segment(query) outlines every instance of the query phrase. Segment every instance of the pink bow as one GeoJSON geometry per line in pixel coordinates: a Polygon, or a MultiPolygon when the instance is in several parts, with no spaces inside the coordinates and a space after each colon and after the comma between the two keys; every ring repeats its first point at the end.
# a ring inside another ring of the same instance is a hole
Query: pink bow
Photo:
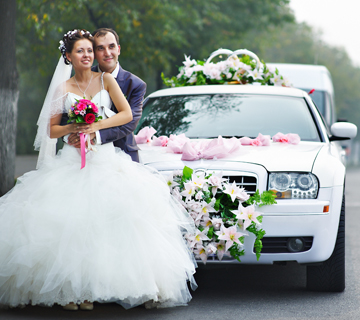
{"type": "Polygon", "coordinates": [[[166,136],[162,136],[158,137],[154,136],[152,141],[152,145],[155,146],[160,146],[165,147],[167,144],[169,140],[170,139],[166,136]]]}
{"type": "Polygon", "coordinates": [[[135,137],[136,143],[140,144],[144,144],[151,141],[151,137],[157,132],[154,128],[150,127],[143,127],[145,128],[141,129],[135,137]]]}
{"type": "Polygon", "coordinates": [[[182,152],[183,147],[185,144],[185,143],[189,141],[189,138],[186,137],[185,134],[175,135],[171,134],[168,142],[166,152],[168,153],[172,153],[181,154],[182,152]]]}
{"type": "Polygon", "coordinates": [[[268,135],[262,135],[260,132],[258,136],[258,137],[254,139],[252,139],[248,137],[243,137],[239,139],[242,146],[243,145],[262,146],[270,146],[270,136],[268,135]]]}
{"type": "Polygon", "coordinates": [[[234,152],[238,150],[240,146],[238,139],[234,138],[228,139],[223,139],[220,135],[219,138],[208,141],[201,141],[197,144],[189,142],[191,141],[186,142],[182,150],[182,158],[180,159],[187,161],[191,161],[198,160],[202,158],[206,159],[223,158],[234,152]]]}
{"type": "Polygon", "coordinates": [[[300,142],[300,138],[298,134],[294,134],[290,133],[288,134],[284,134],[280,132],[279,132],[271,138],[275,142],[287,143],[296,145],[297,144],[300,142]]]}

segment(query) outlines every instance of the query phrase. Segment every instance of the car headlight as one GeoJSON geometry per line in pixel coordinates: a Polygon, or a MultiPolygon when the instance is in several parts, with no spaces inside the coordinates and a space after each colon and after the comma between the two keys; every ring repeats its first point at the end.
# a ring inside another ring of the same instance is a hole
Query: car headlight
{"type": "Polygon", "coordinates": [[[317,197],[319,185],[316,176],[311,173],[304,173],[284,172],[279,173],[270,173],[269,177],[269,181],[268,190],[276,191],[276,199],[288,199],[292,198],[299,199],[314,199],[317,197]]]}

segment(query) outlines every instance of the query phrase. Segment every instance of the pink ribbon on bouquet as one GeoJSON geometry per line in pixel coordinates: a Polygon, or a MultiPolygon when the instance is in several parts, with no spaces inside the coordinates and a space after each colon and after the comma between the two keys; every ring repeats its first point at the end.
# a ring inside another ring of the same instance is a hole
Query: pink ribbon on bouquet
{"type": "Polygon", "coordinates": [[[86,157],[85,138],[86,138],[85,135],[82,133],[79,134],[80,138],[80,142],[81,154],[81,168],[82,170],[85,166],[86,162],[86,157]]]}
{"type": "Polygon", "coordinates": [[[95,147],[92,146],[90,139],[90,135],[84,134],[85,133],[81,133],[79,134],[80,138],[81,164],[81,169],[83,169],[85,167],[86,163],[86,153],[91,150],[96,152],[97,151],[95,147]],[[86,149],[85,141],[87,141],[87,147],[86,149]]]}

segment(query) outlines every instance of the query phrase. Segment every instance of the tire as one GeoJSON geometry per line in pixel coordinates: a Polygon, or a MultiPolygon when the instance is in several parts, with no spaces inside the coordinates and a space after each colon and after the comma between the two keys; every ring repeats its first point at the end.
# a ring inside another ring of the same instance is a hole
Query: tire
{"type": "Polygon", "coordinates": [[[342,292],[345,288],[345,194],[343,197],[341,210],[338,231],[337,237],[333,253],[332,253],[331,257],[320,265],[314,266],[307,266],[307,282],[306,286],[308,290],[314,291],[333,292],[342,292]]]}

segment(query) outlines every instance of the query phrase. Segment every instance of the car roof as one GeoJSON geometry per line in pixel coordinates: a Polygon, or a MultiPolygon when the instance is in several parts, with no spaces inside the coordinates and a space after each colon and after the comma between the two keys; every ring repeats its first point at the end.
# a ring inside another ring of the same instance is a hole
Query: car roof
{"type": "Polygon", "coordinates": [[[158,90],[150,94],[148,98],[160,97],[164,96],[183,95],[213,94],[235,93],[244,94],[274,95],[275,96],[288,96],[301,98],[307,96],[307,93],[305,91],[293,88],[276,86],[247,85],[240,85],[209,85],[177,87],[158,90]]]}
{"type": "Polygon", "coordinates": [[[277,68],[280,74],[286,77],[289,81],[294,87],[311,89],[322,90],[327,91],[333,93],[333,86],[330,72],[325,66],[319,65],[294,64],[278,63],[267,63],[267,66],[273,68],[277,68]]]}

